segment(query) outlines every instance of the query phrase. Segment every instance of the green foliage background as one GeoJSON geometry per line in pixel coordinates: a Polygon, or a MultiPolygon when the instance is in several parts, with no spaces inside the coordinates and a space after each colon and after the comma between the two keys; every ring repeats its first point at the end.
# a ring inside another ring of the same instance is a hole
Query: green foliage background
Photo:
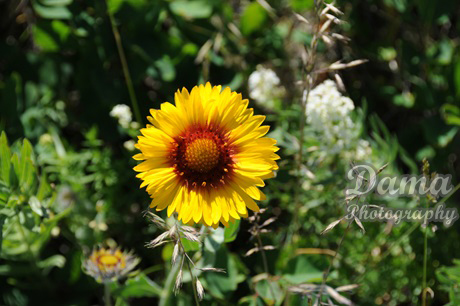
{"type": "MultiPolygon", "coordinates": [[[[177,268],[170,265],[172,245],[150,250],[143,246],[161,232],[145,220],[142,212],[148,207],[149,199],[132,169],[135,163],[122,144],[135,136],[136,131],[122,129],[109,114],[114,105],[131,103],[108,13],[112,14],[119,29],[140,110],[143,125],[149,109],[172,100],[175,90],[205,82],[226,85],[248,97],[247,80],[258,64],[264,64],[277,72],[288,94],[272,109],[250,102],[256,113],[267,115],[267,121],[281,148],[280,170],[264,189],[269,199],[260,205],[268,209],[262,220],[275,216],[277,220],[268,227],[273,231],[263,236],[264,243],[278,248],[268,252],[270,274],[277,276],[269,281],[256,279],[264,270],[259,254],[243,256],[253,245],[247,220],[232,230],[209,232],[201,246],[190,244],[190,251],[200,263],[227,269],[227,274],[204,273],[200,276],[206,291],[205,304],[219,305],[248,304],[307,304],[307,299],[287,292],[289,286],[305,283],[319,283],[331,259],[329,255],[311,253],[308,249],[317,248],[335,250],[345,229],[343,223],[324,236],[319,234],[327,225],[344,214],[343,191],[349,161],[335,155],[322,159],[307,150],[322,143],[306,127],[305,160],[316,179],[301,177],[307,184],[300,185],[294,159],[299,146],[300,94],[294,84],[301,74],[301,61],[294,49],[310,43],[312,33],[298,26],[293,11],[311,19],[314,5],[310,0],[268,1],[275,13],[270,13],[255,1],[180,0],[162,1],[132,0],[85,1],[77,0],[0,1],[0,120],[1,140],[0,221],[2,236],[0,270],[1,305],[84,305],[102,303],[102,287],[81,271],[81,261],[91,248],[111,238],[124,248],[133,250],[142,259],[138,274],[112,287],[118,305],[136,304],[188,305],[194,300],[189,278],[185,277],[182,292],[175,297],[171,290],[177,268]],[[296,193],[301,204],[299,211],[294,203],[296,193]]],[[[460,6],[457,0],[434,1],[392,0],[350,0],[335,3],[346,14],[340,18],[347,21],[336,30],[352,39],[348,44],[320,45],[318,61],[328,64],[342,58],[345,62],[364,57],[370,62],[340,73],[348,94],[359,108],[355,117],[363,126],[362,137],[370,141],[374,153],[368,158],[378,166],[388,163],[387,174],[420,173],[422,158],[429,158],[433,171],[452,175],[453,185],[459,182],[460,120],[460,6]]],[[[364,235],[355,223],[345,239],[327,283],[333,286],[360,284],[357,289],[346,296],[360,305],[421,303],[424,229],[407,223],[394,227],[379,223],[366,223],[364,235]]],[[[435,292],[433,303],[458,303],[459,264],[450,267],[460,250],[459,222],[450,227],[428,228],[428,284],[435,292]]],[[[388,207],[416,207],[420,199],[382,199],[388,207]]],[[[446,201],[449,207],[458,207],[458,194],[446,201]]]]}

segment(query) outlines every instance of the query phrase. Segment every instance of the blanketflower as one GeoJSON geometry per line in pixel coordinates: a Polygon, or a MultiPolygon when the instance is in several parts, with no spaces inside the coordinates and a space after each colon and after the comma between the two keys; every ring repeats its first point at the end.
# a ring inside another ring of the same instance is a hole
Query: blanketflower
{"type": "Polygon", "coordinates": [[[263,137],[269,130],[269,126],[261,126],[266,116],[255,116],[252,109],[248,107],[248,99],[242,99],[242,95],[231,91],[228,87],[222,90],[221,86],[212,86],[208,83],[205,85],[195,86],[190,93],[185,88],[175,93],[175,105],[167,102],[162,104],[160,110],[151,110],[150,124],[142,130],[136,147],[142,152],[133,158],[144,161],[133,168],[140,173],[136,176],[143,180],[142,184],[153,199],[150,206],[159,211],[167,208],[168,217],[176,211],[179,220],[187,224],[201,223],[216,228],[220,222],[226,226],[236,219],[248,216],[248,209],[258,212],[259,208],[255,201],[265,200],[265,196],[258,187],[264,187],[264,180],[273,177],[278,167],[275,161],[280,157],[274,152],[278,151],[275,139],[263,137]]]}
{"type": "Polygon", "coordinates": [[[115,280],[127,274],[133,270],[140,260],[135,256],[132,253],[124,252],[117,248],[101,248],[93,250],[93,251],[83,264],[84,272],[94,278],[99,282],[105,282],[115,280]]]}

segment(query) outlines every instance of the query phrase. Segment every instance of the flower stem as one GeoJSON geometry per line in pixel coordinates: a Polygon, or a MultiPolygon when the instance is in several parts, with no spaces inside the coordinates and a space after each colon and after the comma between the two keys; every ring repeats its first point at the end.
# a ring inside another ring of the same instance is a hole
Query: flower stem
{"type": "Polygon", "coordinates": [[[326,285],[327,279],[329,275],[334,262],[340,249],[345,237],[347,234],[353,222],[353,219],[350,219],[346,228],[340,240],[334,255],[331,260],[329,265],[326,271],[324,272],[323,277],[322,283],[320,288],[318,300],[319,304],[321,304],[322,295],[324,288],[326,285]]]}
{"type": "MultiPolygon", "coordinates": [[[[428,226],[428,222],[429,221],[425,220],[424,225],[425,225],[424,238],[424,249],[423,266],[423,270],[422,291],[422,306],[426,306],[426,298],[427,280],[426,282],[427,274],[427,261],[428,253],[427,255],[428,241],[428,230],[429,230],[428,226]]],[[[426,206],[427,211],[428,209],[428,204],[429,200],[425,198],[426,206]]]]}
{"type": "Polygon", "coordinates": [[[192,270],[192,268],[190,264],[189,260],[186,260],[189,271],[190,272],[191,280],[193,288],[194,297],[196,305],[198,306],[200,305],[199,300],[197,293],[197,290],[194,277],[192,270]]]}
{"type": "Polygon", "coordinates": [[[133,85],[126,58],[123,47],[121,41],[121,37],[117,27],[115,21],[113,14],[108,7],[106,3],[107,9],[107,13],[109,17],[113,34],[116,44],[125,80],[131,102],[136,120],[140,124],[142,124],[142,119],[139,108],[133,85]]]}
{"type": "Polygon", "coordinates": [[[111,296],[110,291],[109,282],[104,282],[104,300],[105,306],[112,306],[111,300],[111,296]]]}
{"type": "MultiPolygon", "coordinates": [[[[258,224],[256,223],[257,228],[255,237],[256,236],[258,244],[258,247],[261,253],[263,264],[265,272],[267,275],[268,278],[270,275],[268,267],[268,263],[264,248],[263,249],[263,244],[260,235],[260,229],[258,224]]],[[[274,300],[276,299],[275,293],[271,283],[269,279],[267,279],[270,291],[272,295],[274,300]]]]}

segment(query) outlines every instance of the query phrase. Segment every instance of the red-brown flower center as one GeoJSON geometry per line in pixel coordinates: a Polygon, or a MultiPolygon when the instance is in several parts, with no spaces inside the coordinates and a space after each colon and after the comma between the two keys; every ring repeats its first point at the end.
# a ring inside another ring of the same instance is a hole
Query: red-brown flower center
{"type": "Polygon", "coordinates": [[[220,154],[216,144],[213,139],[207,138],[198,138],[190,143],[187,147],[185,151],[185,158],[187,162],[187,166],[191,169],[198,172],[202,173],[206,173],[213,169],[217,164],[219,160],[220,154]]]}
{"type": "Polygon", "coordinates": [[[234,162],[232,157],[236,152],[236,147],[228,143],[228,138],[223,130],[212,125],[206,125],[204,126],[192,126],[179,136],[175,138],[170,150],[170,162],[176,173],[180,178],[182,182],[190,188],[207,188],[212,187],[216,188],[224,183],[232,176],[234,162]]]}

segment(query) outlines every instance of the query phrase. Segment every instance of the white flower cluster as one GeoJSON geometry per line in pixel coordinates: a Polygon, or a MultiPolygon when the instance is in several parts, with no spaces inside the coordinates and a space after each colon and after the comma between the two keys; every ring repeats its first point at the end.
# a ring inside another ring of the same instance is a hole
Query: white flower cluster
{"type": "Polygon", "coordinates": [[[119,124],[124,128],[129,128],[130,125],[132,121],[132,113],[130,107],[124,104],[119,104],[115,106],[114,106],[110,113],[110,116],[117,119],[119,124]]]}
{"type": "Polygon", "coordinates": [[[284,93],[284,89],[280,85],[280,80],[274,71],[270,69],[264,67],[258,64],[256,71],[252,72],[249,78],[248,84],[249,88],[249,92],[250,98],[255,100],[262,105],[268,108],[274,108],[274,100],[280,97],[284,93]]]}
{"type": "Polygon", "coordinates": [[[352,121],[351,114],[354,109],[354,103],[350,98],[343,96],[338,90],[335,82],[331,80],[326,80],[311,91],[308,98],[306,109],[307,122],[320,136],[322,147],[329,154],[336,154],[348,152],[353,152],[353,159],[364,159],[369,153],[370,147],[367,141],[359,139],[359,127],[352,121]]]}

